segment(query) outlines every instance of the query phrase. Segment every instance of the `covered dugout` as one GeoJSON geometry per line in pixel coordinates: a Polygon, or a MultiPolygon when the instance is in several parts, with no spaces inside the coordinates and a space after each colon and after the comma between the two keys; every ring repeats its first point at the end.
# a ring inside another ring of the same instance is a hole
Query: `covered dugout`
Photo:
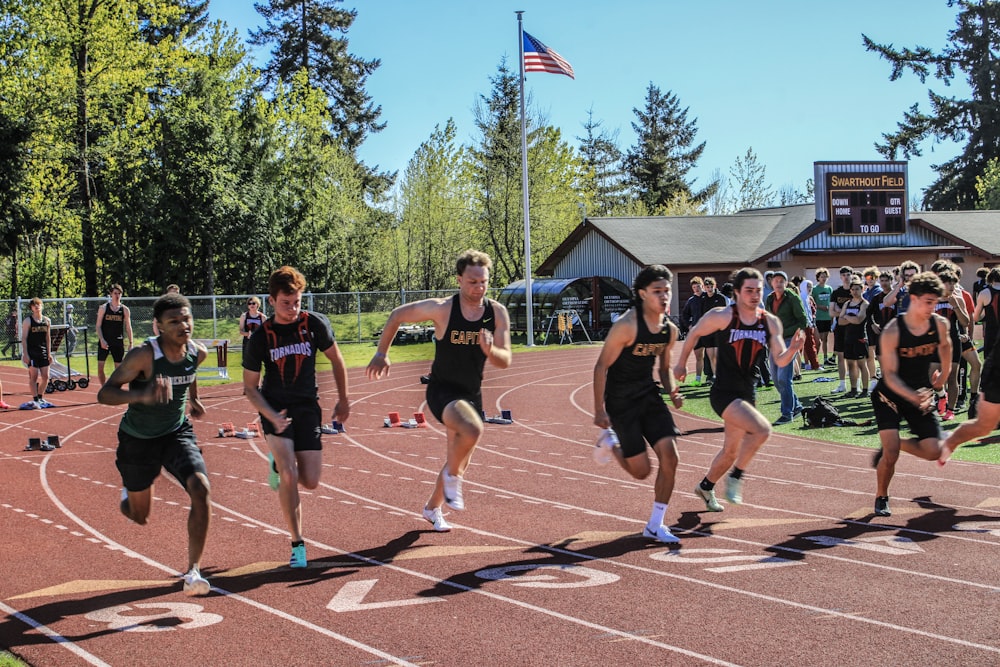
{"type": "MultiPolygon", "coordinates": [[[[532,280],[532,303],[534,319],[533,329],[536,334],[544,335],[561,312],[565,314],[573,311],[579,318],[573,323],[585,327],[591,339],[602,339],[614,320],[629,308],[631,296],[630,288],[616,278],[595,276],[578,278],[545,278],[532,280]]],[[[496,299],[507,308],[510,314],[512,331],[527,331],[525,280],[512,282],[502,290],[496,299]]]]}

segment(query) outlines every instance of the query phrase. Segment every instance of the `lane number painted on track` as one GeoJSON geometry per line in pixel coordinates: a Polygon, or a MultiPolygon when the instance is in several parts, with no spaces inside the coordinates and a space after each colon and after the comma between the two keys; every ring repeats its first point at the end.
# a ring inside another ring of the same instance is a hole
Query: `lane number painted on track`
{"type": "Polygon", "coordinates": [[[327,609],[337,612],[361,611],[406,606],[442,601],[442,597],[427,597],[411,598],[378,602],[364,602],[364,599],[379,580],[376,579],[347,582],[328,603],[327,609]]]}
{"type": "Polygon", "coordinates": [[[824,546],[843,546],[892,555],[906,555],[925,552],[920,545],[908,538],[895,535],[882,535],[874,537],[858,538],[849,540],[832,536],[820,536],[808,536],[806,539],[824,546]]]}
{"type": "Polygon", "coordinates": [[[194,629],[220,623],[224,618],[220,615],[203,611],[203,606],[191,603],[171,603],[163,602],[113,606],[91,612],[85,615],[87,619],[108,625],[109,629],[125,632],[155,632],[194,629]],[[163,610],[156,613],[141,613],[145,610],[163,610]]]}
{"type": "Polygon", "coordinates": [[[613,583],[621,579],[617,575],[578,565],[520,564],[480,570],[475,573],[478,578],[489,580],[511,580],[512,585],[521,587],[558,589],[563,588],[576,588],[603,585],[613,583]],[[518,574],[523,572],[535,572],[535,574],[518,574]]]}
{"type": "Polygon", "coordinates": [[[1000,537],[1000,521],[973,521],[971,522],[962,522],[955,525],[953,529],[959,531],[986,533],[995,536],[1000,537]]]}
{"type": "Polygon", "coordinates": [[[704,568],[708,571],[720,573],[739,572],[751,570],[766,569],[800,564],[800,561],[795,561],[773,556],[765,556],[743,553],[738,550],[709,548],[702,549],[685,549],[678,551],[655,552],[650,554],[650,558],[665,562],[678,562],[702,564],[735,563],[742,564],[704,568]]]}

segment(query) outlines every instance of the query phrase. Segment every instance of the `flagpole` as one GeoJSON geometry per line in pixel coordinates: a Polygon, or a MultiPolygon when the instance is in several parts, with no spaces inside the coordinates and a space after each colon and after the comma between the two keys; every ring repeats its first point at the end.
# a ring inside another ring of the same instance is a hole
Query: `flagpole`
{"type": "Polygon", "coordinates": [[[531,258],[529,204],[527,150],[524,83],[525,79],[524,54],[524,42],[522,16],[525,11],[516,11],[518,23],[519,42],[520,92],[520,120],[521,142],[522,184],[522,196],[524,231],[526,318],[526,346],[533,347],[533,305],[531,269],[531,258]]]}

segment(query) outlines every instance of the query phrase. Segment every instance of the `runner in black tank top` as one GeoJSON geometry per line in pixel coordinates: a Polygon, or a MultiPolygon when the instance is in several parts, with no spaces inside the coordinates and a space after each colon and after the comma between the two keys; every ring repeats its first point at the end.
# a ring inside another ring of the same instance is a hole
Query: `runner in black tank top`
{"type": "Polygon", "coordinates": [[[32,409],[54,407],[43,397],[49,381],[49,367],[52,362],[50,329],[51,325],[50,319],[42,314],[44,304],[40,298],[36,297],[30,301],[30,313],[22,322],[22,361],[28,368],[30,395],[33,399],[20,405],[20,409],[32,409]]]}
{"type": "Polygon", "coordinates": [[[874,513],[879,516],[891,516],[888,504],[888,488],[901,450],[927,460],[937,460],[941,455],[941,430],[937,414],[933,411],[935,391],[940,391],[952,365],[948,321],[935,314],[938,300],[945,292],[939,277],[930,272],[916,274],[909,283],[910,297],[907,311],[889,323],[881,336],[882,355],[881,359],[882,377],[876,385],[871,398],[881,446],[873,461],[877,471],[877,487],[874,513]],[[904,419],[916,438],[902,439],[899,434],[904,419]],[[931,371],[931,363],[940,363],[940,370],[931,371]]]}
{"type": "Polygon", "coordinates": [[[710,393],[712,408],[724,419],[724,443],[702,481],[695,489],[695,493],[704,500],[709,511],[722,511],[723,507],[716,499],[714,487],[730,467],[734,466],[727,479],[726,498],[735,505],[742,502],[743,472],[771,433],[771,425],[754,406],[755,365],[767,348],[776,367],[783,367],[792,362],[805,343],[805,333],[800,329],[795,332],[788,347],[784,344],[782,323],[776,316],[761,309],[763,278],[758,270],[746,266],[732,276],[735,304],[726,308],[716,308],[708,312],[689,333],[673,371],[681,382],[687,375],[686,362],[699,336],[716,334],[718,346],[716,378],[710,393]]]}
{"type": "Polygon", "coordinates": [[[679,433],[653,379],[654,368],[657,364],[663,390],[669,394],[675,407],[681,407],[683,401],[670,368],[671,349],[679,334],[666,315],[671,299],[672,273],[663,265],[652,265],[641,270],[633,284],[634,306],[612,325],[594,369],[595,425],[605,429],[613,428],[620,445],[615,445],[613,439],[604,435],[598,440],[597,453],[610,453],[629,474],[637,479],[646,479],[652,470],[647,450],[647,442],[658,457],[659,466],[655,483],[653,509],[642,535],[666,544],[679,541],[664,524],[664,518],[673,489],[677,464],[676,437],[679,433]]]}
{"type": "Polygon", "coordinates": [[[481,317],[471,322],[463,316],[459,294],[451,298],[449,319],[443,336],[435,336],[435,356],[432,364],[427,391],[428,404],[436,418],[441,422],[444,408],[450,401],[463,398],[473,404],[478,411],[482,411],[481,388],[486,357],[479,344],[480,330],[495,332],[496,324],[493,301],[487,299],[483,301],[481,317]]]}
{"type": "Polygon", "coordinates": [[[388,352],[401,325],[433,321],[435,331],[435,357],[427,390],[427,406],[447,429],[447,458],[430,497],[424,507],[423,517],[439,532],[451,530],[442,513],[443,503],[456,510],[464,509],[462,478],[484,429],[480,393],[485,361],[499,368],[507,368],[511,362],[510,323],[506,308],[487,298],[491,261],[485,253],[469,250],[462,253],[455,262],[459,294],[452,298],[431,298],[399,306],[390,315],[381,335],[376,352],[365,371],[369,379],[376,379],[389,372],[388,352]]]}
{"type": "Polygon", "coordinates": [[[969,341],[966,328],[970,321],[970,315],[967,311],[964,298],[955,288],[959,279],[954,269],[944,268],[937,273],[944,286],[945,294],[940,298],[935,311],[948,321],[952,352],[952,369],[947,379],[946,401],[940,402],[938,411],[944,421],[954,418],[960,388],[959,363],[964,359],[966,363],[970,392],[972,396],[970,404],[970,419],[974,418],[981,374],[981,365],[977,351],[969,341]],[[941,410],[941,403],[945,403],[945,410],[941,410]]]}
{"type": "Polygon", "coordinates": [[[989,283],[986,289],[982,290],[977,297],[975,316],[976,321],[981,319],[983,323],[983,348],[984,358],[989,357],[1000,334],[1000,283],[1000,269],[992,268],[988,276],[989,283]]]}
{"type": "Polygon", "coordinates": [[[247,344],[253,332],[263,324],[265,318],[260,310],[260,302],[257,296],[253,296],[248,299],[247,306],[248,310],[241,315],[239,326],[242,339],[242,348],[245,355],[247,344]]]}

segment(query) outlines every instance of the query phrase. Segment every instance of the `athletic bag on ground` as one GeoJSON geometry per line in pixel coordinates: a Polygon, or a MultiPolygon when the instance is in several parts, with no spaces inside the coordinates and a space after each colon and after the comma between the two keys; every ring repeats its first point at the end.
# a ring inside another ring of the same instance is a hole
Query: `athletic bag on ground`
{"type": "Polygon", "coordinates": [[[842,418],[836,407],[832,405],[829,401],[821,397],[816,397],[811,407],[803,409],[802,413],[805,427],[823,427],[853,425],[858,425],[854,420],[842,418]]]}

